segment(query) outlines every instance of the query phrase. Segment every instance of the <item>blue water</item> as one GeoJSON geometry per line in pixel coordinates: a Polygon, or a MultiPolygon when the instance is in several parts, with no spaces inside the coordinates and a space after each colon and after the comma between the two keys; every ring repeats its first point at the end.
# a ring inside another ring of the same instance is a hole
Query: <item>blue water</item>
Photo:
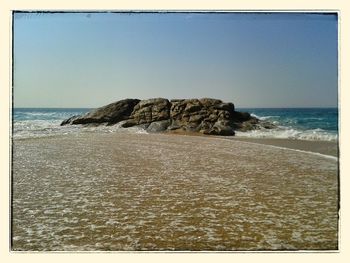
{"type": "Polygon", "coordinates": [[[245,108],[243,109],[237,109],[237,110],[249,112],[257,116],[260,116],[264,119],[278,123],[280,125],[288,126],[292,126],[296,128],[304,130],[313,129],[317,129],[317,128],[332,132],[338,132],[338,108],[245,108]]]}
{"type": "Polygon", "coordinates": [[[91,109],[84,108],[86,109],[78,108],[80,109],[72,108],[14,108],[12,113],[13,121],[13,138],[27,138],[48,136],[64,134],[75,133],[79,132],[79,127],[71,126],[61,127],[60,124],[63,120],[68,118],[74,115],[79,115],[87,112],[91,109]]]}
{"type": "MultiPolygon", "coordinates": [[[[282,138],[306,140],[336,141],[338,137],[338,108],[242,108],[236,110],[249,112],[254,116],[274,123],[278,128],[270,130],[259,130],[247,132],[237,132],[236,136],[245,137],[268,138],[282,138]]],[[[38,137],[74,133],[78,133],[83,131],[96,132],[114,132],[120,128],[117,127],[83,128],[77,126],[59,126],[62,121],[74,115],[79,115],[87,112],[92,109],[83,108],[15,108],[13,111],[13,137],[18,138],[38,137]]]]}
{"type": "Polygon", "coordinates": [[[238,134],[242,136],[273,138],[287,138],[294,139],[317,140],[333,141],[338,139],[338,108],[243,108],[236,110],[249,112],[254,116],[258,117],[259,119],[266,120],[275,124],[279,128],[271,130],[265,130],[249,132],[245,134],[238,134]]]}
{"type": "Polygon", "coordinates": [[[61,121],[74,115],[78,115],[83,114],[91,110],[90,108],[15,108],[13,111],[13,118],[15,122],[20,121],[29,121],[33,120],[50,121],[60,120],[61,121]]]}

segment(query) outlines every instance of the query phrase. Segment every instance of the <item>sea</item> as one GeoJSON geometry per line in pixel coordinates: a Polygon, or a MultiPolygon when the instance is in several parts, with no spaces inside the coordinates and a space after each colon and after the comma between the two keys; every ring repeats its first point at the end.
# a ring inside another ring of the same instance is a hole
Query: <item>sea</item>
{"type": "MultiPolygon", "coordinates": [[[[338,128],[339,124],[338,115],[338,108],[239,108],[238,111],[248,112],[259,119],[271,122],[278,127],[275,129],[263,129],[246,132],[236,132],[236,137],[265,138],[274,138],[300,140],[323,141],[337,141],[338,137],[338,128]]],[[[80,115],[86,113],[92,109],[88,108],[14,108],[12,112],[13,121],[12,124],[12,135],[14,139],[54,136],[60,135],[75,134],[90,132],[101,132],[105,133],[116,132],[125,132],[146,133],[146,131],[137,127],[133,127],[126,129],[122,128],[117,124],[113,126],[83,127],[80,125],[75,125],[59,126],[62,121],[74,115],[80,115]]]]}

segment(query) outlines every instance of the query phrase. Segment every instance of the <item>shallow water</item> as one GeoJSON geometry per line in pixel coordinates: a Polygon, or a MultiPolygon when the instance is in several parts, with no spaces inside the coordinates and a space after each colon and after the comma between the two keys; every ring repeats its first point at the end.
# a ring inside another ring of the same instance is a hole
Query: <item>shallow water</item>
{"type": "Polygon", "coordinates": [[[112,134],[87,133],[83,134],[31,139],[14,140],[12,198],[12,250],[213,250],[251,250],[338,249],[338,196],[337,161],[306,153],[237,141],[203,137],[120,133],[112,134]]]}

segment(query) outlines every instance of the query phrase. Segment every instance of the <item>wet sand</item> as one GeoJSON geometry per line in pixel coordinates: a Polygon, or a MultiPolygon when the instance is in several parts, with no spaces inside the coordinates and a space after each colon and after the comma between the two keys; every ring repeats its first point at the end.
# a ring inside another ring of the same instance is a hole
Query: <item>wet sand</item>
{"type": "Polygon", "coordinates": [[[86,133],[85,134],[20,140],[14,140],[12,204],[12,249],[33,251],[52,250],[92,251],[127,250],[183,250],[187,251],[248,250],[336,250],[338,246],[338,179],[337,160],[314,154],[250,143],[235,139],[161,134],[138,134],[118,133],[108,134],[86,133]]]}
{"type": "Polygon", "coordinates": [[[280,139],[269,139],[261,138],[257,139],[251,138],[246,138],[234,137],[233,139],[238,141],[242,141],[262,144],[288,148],[293,149],[318,153],[338,157],[338,146],[337,142],[325,141],[312,141],[302,140],[280,139]]]}

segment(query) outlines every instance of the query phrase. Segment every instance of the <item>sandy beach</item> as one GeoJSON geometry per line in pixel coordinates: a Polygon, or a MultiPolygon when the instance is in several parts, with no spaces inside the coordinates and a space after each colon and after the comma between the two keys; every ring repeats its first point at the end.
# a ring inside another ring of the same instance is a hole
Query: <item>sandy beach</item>
{"type": "Polygon", "coordinates": [[[159,134],[103,133],[87,133],[32,139],[15,140],[13,145],[12,206],[12,249],[36,251],[87,250],[183,250],[187,251],[252,250],[337,250],[338,244],[338,164],[337,158],[283,148],[272,147],[268,144],[299,149],[334,156],[334,144],[311,142],[295,142],[280,140],[249,140],[237,138],[232,139],[212,137],[159,134]]]}

